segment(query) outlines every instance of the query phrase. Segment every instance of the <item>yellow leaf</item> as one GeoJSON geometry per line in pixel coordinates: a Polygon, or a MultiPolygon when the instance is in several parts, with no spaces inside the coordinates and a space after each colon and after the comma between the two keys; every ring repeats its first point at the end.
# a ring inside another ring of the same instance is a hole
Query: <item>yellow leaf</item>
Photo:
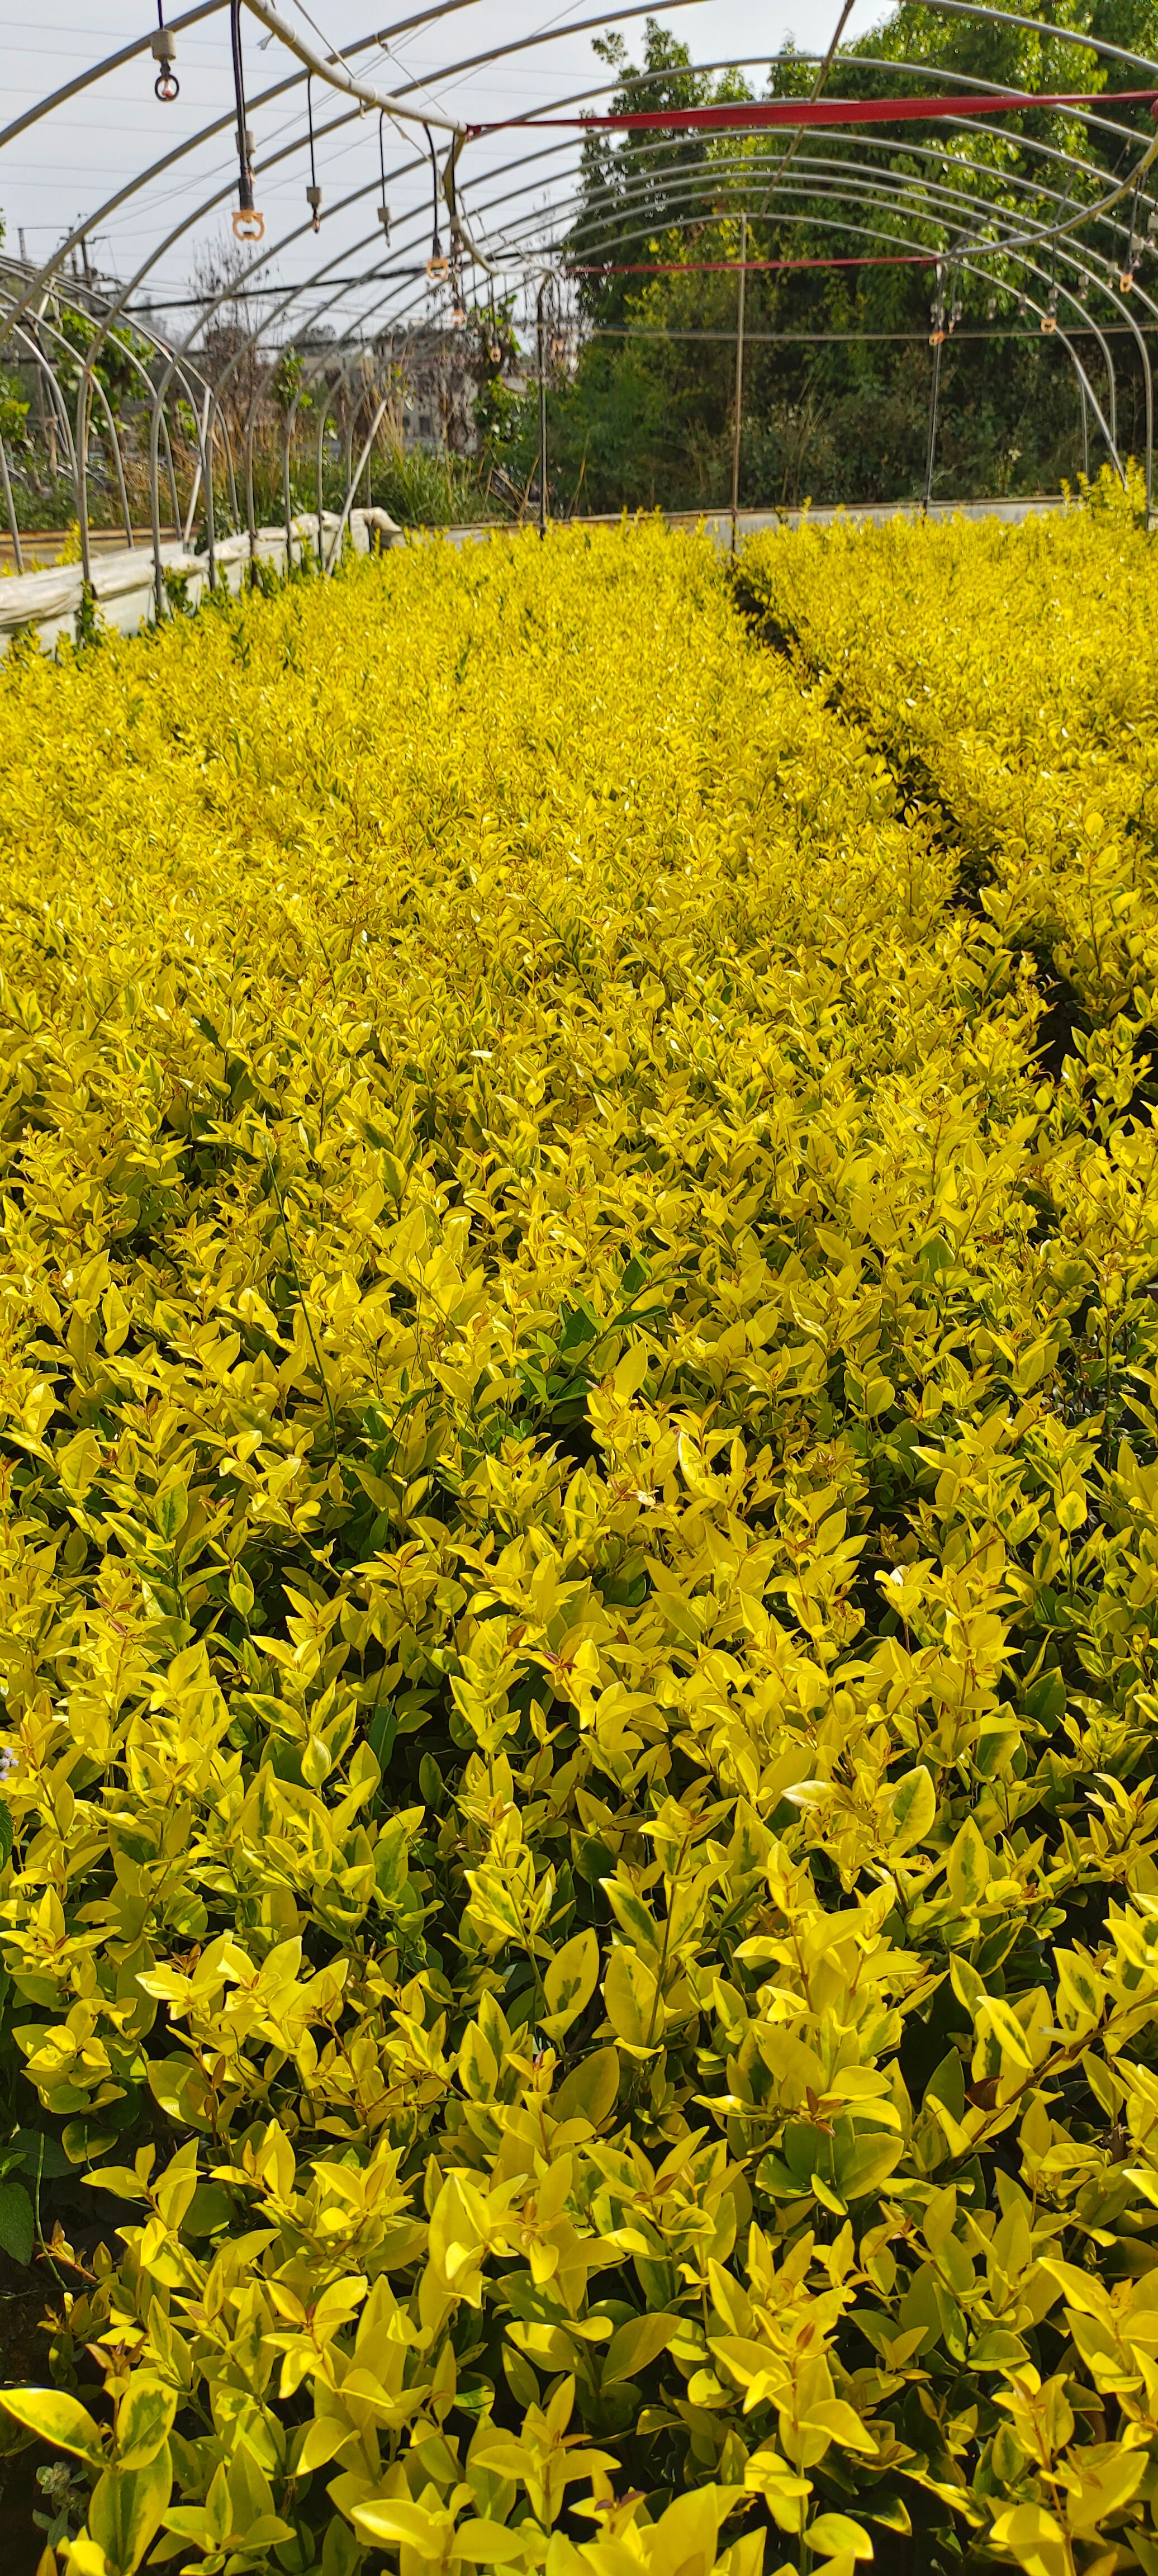
{"type": "Polygon", "coordinates": [[[589,1927],[572,1937],[547,1965],[543,1982],[547,2012],[539,2018],[541,2027],[551,2039],[562,2037],[585,2008],[595,1990],[599,1969],[599,1946],[595,1930],[589,1927]]]}
{"type": "Polygon", "coordinates": [[[665,2017],[657,1979],[637,1953],[617,1943],[613,1946],[604,1981],[603,1994],[608,2018],[619,2040],[634,2054],[644,2054],[662,2038],[665,2017]]]}

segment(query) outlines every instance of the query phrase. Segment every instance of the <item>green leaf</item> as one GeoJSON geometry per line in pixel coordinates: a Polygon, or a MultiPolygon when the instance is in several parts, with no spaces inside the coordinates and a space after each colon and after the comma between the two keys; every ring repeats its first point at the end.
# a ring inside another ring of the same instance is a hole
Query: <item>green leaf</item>
{"type": "Polygon", "coordinates": [[[244,1565],[237,1563],[232,1567],[228,1581],[228,1592],[231,1605],[241,1618],[248,1619],[254,1605],[255,1595],[253,1583],[244,1565]]]}
{"type": "Polygon", "coordinates": [[[614,2046],[606,2045],[593,2053],[567,2074],[552,2097],[552,2109],[559,2122],[584,2119],[597,2129],[608,2118],[616,2103],[620,2080],[620,2062],[614,2046]]]}
{"type": "Polygon", "coordinates": [[[35,2242],[35,2220],[32,2200],[22,2183],[10,2179],[0,2180],[0,2249],[20,2264],[27,2265],[31,2260],[35,2242]]]}
{"type": "Polygon", "coordinates": [[[904,2142],[899,2138],[882,2133],[860,2135],[851,2146],[838,2145],[835,2160],[835,2179],[837,2190],[846,2202],[856,2200],[877,2192],[904,2155],[904,2142]]]}
{"type": "Polygon", "coordinates": [[[60,2141],[49,2133],[21,2127],[14,2134],[12,2145],[18,2152],[20,2166],[23,2171],[42,2180],[58,2178],[74,2169],[60,2141]]]}
{"type": "Polygon", "coordinates": [[[605,2383],[632,2380],[665,2350],[679,2330],[680,2318],[671,2314],[649,2312],[628,2321],[617,2329],[606,2352],[603,2374],[605,2383]]]}
{"type": "Polygon", "coordinates": [[[965,2086],[962,2062],[956,2048],[950,2047],[939,2062],[925,2086],[926,2097],[931,2096],[942,2103],[954,2119],[959,2121],[963,2118],[965,2106],[965,2086]]]}

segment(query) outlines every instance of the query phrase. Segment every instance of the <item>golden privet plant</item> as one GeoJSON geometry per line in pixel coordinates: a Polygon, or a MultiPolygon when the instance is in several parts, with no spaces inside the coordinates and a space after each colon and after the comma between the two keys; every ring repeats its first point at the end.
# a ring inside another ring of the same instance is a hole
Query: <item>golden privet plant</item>
{"type": "MultiPolygon", "coordinates": [[[[1042,1054],[1048,978],[1011,908],[984,904],[947,805],[916,797],[872,693],[896,693],[896,541],[773,542],[774,572],[857,630],[857,705],[753,629],[704,543],[650,527],[404,552],[49,663],[20,653],[0,681],[3,1122],[3,2244],[47,2311],[39,2385],[6,2390],[7,2447],[73,2463],[43,2576],[134,2576],[134,2570],[593,2576],[1020,2567],[1030,2576],[1158,2575],[1158,1693],[1158,1144],[1150,1120],[1146,903],[1059,1065],[1042,1054]]],[[[1019,598],[1126,628],[1150,570],[1144,538],[1098,523],[1001,538],[1019,598]]],[[[907,538],[906,576],[949,564],[983,690],[993,543],[957,529],[907,538]]],[[[1058,919],[1079,917],[1088,829],[1050,855],[1058,919]]],[[[1107,752],[1102,812],[1125,815],[1150,735],[1107,752]]],[[[1087,763],[1114,728],[1093,667],[1076,717],[1087,763]]],[[[933,766],[943,649],[912,749],[933,766]]],[[[1015,759],[1008,644],[994,758],[1015,759]]]]}

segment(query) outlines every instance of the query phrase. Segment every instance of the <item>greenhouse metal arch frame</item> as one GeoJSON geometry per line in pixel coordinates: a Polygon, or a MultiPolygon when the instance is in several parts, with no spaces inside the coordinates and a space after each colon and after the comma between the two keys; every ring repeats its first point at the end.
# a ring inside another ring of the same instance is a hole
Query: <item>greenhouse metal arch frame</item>
{"type": "MultiPolygon", "coordinates": [[[[214,121],[213,125],[178,145],[173,154],[165,156],[121,190],[68,235],[55,257],[55,273],[59,274],[60,265],[69,252],[95,223],[104,219],[112,210],[159,173],[170,168],[175,160],[182,157],[209,135],[222,131],[228,125],[229,119],[225,117],[214,121]]],[[[1066,41],[1071,41],[1069,30],[1052,30],[1045,22],[1026,20],[1009,13],[986,10],[971,6],[970,0],[954,0],[955,13],[997,17],[1010,24],[1031,27],[1045,36],[1056,34],[1066,41]]],[[[1123,50],[1097,43],[1095,49],[1114,59],[1127,63],[1133,68],[1152,69],[1138,57],[1125,54],[1123,50]]],[[[292,78],[276,84],[253,102],[255,108],[284,93],[295,84],[292,78]]],[[[494,58],[495,53],[501,54],[504,49],[493,49],[490,55],[475,55],[466,57],[463,65],[451,65],[445,77],[454,77],[459,70],[494,58]]],[[[447,6],[458,7],[466,4],[466,0],[443,0],[443,6],[425,14],[421,23],[427,23],[447,13],[447,6]]],[[[1071,226],[1094,219],[1096,209],[1080,208],[1071,220],[1071,226]]],[[[190,13],[190,18],[207,15],[211,9],[224,5],[224,0],[205,0],[200,10],[190,13]]],[[[153,262],[180,234],[179,227],[176,232],[169,234],[163,243],[155,244],[152,255],[153,262]]],[[[59,100],[61,96],[74,94],[78,83],[68,84],[67,92],[56,93],[53,99],[44,103],[43,113],[47,113],[59,100]]],[[[910,71],[920,77],[929,77],[928,67],[920,65],[908,66],[899,65],[895,68],[910,71]]],[[[54,266],[51,262],[30,285],[41,284],[54,274],[54,266]]],[[[299,138],[297,143],[285,147],[285,152],[271,157],[278,160],[301,146],[304,138],[299,138]]],[[[185,218],[186,225],[196,220],[215,200],[208,200],[207,206],[197,209],[194,214],[185,218]]],[[[528,43],[550,41],[547,37],[521,40],[519,45],[509,50],[523,50],[528,43]]],[[[1079,165],[1074,155],[1061,156],[1083,168],[1086,173],[1093,175],[1091,165],[1087,163],[1079,165]]],[[[18,121],[18,127],[9,129],[9,133],[26,128],[34,112],[18,121]]],[[[639,10],[622,10],[610,14],[619,18],[639,15],[639,10]]],[[[596,90],[583,94],[583,105],[602,94],[596,90]]],[[[90,81],[99,78],[106,66],[97,66],[88,77],[90,81]]],[[[380,41],[384,41],[396,33],[397,27],[381,31],[380,41]]],[[[581,26],[590,26],[603,23],[603,18],[580,22],[581,26]]],[[[1131,183],[1128,179],[1118,194],[1128,193],[1131,183]]],[[[1117,128],[1124,141],[1129,139],[1128,130],[1117,128]]],[[[414,26],[416,20],[400,21],[399,26],[414,26]]],[[[219,199],[230,193],[227,189],[216,193],[219,199]]],[[[351,46],[346,51],[351,54],[359,50],[359,46],[351,46]]],[[[125,58],[123,54],[110,59],[117,63],[125,58]]],[[[975,82],[971,85],[975,91],[983,85],[975,82]]],[[[363,43],[375,42],[380,39],[365,39],[363,43]]],[[[1040,150],[1044,147],[1034,145],[1029,148],[1040,150]]],[[[147,266],[138,275],[148,274],[147,266]]],[[[562,101],[561,105],[573,104],[573,101],[562,101]]],[[[268,162],[261,165],[265,169],[272,165],[268,162]]],[[[1087,39],[1088,43],[1095,44],[1095,40],[1087,39]]],[[[949,78],[964,76],[944,75],[949,78]]]]}
{"type": "MultiPolygon", "coordinates": [[[[1094,404],[1094,410],[1096,410],[1096,404],[1094,404]]],[[[1109,355],[1109,350],[1107,350],[1107,355],[1109,355]]],[[[818,175],[818,173],[815,174],[818,175]]]]}
{"type": "MultiPolygon", "coordinates": [[[[813,96],[827,76],[834,121],[823,130],[846,146],[839,158],[818,151],[807,124],[740,123],[733,107],[728,132],[737,151],[687,172],[685,193],[703,188],[706,172],[729,192],[726,215],[760,215],[776,197],[776,225],[804,223],[938,265],[940,272],[984,279],[1057,331],[1100,430],[1119,474],[1113,356],[1089,299],[1098,298],[1138,347],[1145,393],[1147,518],[1153,492],[1153,387],[1145,330],[1158,320],[1158,303],[1133,277],[1141,251],[1139,224],[1158,222],[1158,201],[1143,185],[1158,158],[1158,134],[1148,146],[1135,129],[1100,113],[1096,94],[1077,93],[1064,114],[1135,157],[1124,179],[1059,143],[1004,131],[1016,146],[1017,164],[947,154],[943,136],[921,141],[907,130],[898,148],[921,172],[881,165],[882,156],[898,150],[894,136],[856,136],[856,157],[832,87],[844,63],[905,81],[936,82],[939,101],[955,89],[976,101],[987,92],[1032,112],[1036,98],[933,65],[830,51],[829,56],[793,57],[794,66],[821,65],[813,96]],[[1059,298],[1098,344],[1107,375],[1108,417],[1057,314],[1059,298]],[[1092,204],[1075,198],[1074,189],[1092,183],[1103,191],[1092,204]],[[798,212],[790,200],[817,199],[830,212],[798,212]],[[764,191],[761,207],[747,204],[748,183],[764,191]],[[931,243],[927,235],[938,227],[947,238],[931,243]],[[1033,285],[1047,292],[1047,305],[1036,300],[1033,285]]],[[[249,102],[252,114],[320,80],[336,93],[342,112],[290,136],[251,167],[254,179],[316,146],[370,110],[415,134],[415,147],[383,173],[391,183],[424,167],[429,147],[447,208],[455,286],[469,274],[532,291],[585,259],[594,268],[632,241],[623,228],[647,188],[648,166],[670,143],[670,128],[636,136],[631,184],[609,185],[604,192],[609,229],[600,231],[600,201],[588,183],[559,192],[565,158],[601,123],[609,90],[645,92],[647,73],[563,95],[529,116],[472,126],[418,98],[416,80],[385,92],[350,67],[364,53],[472,5],[472,0],[447,0],[326,54],[271,0],[204,0],[171,22],[172,35],[229,9],[236,28],[250,18],[284,46],[296,66],[249,102]],[[523,149],[470,188],[484,199],[467,220],[464,204],[468,141],[485,131],[526,140],[523,149]],[[554,122],[571,126],[564,139],[541,143],[536,129],[554,122]],[[554,188],[546,224],[542,199],[544,184],[554,188]],[[440,170],[435,154],[434,131],[445,145],[440,170]]],[[[198,480],[205,490],[208,575],[214,580],[214,449],[221,448],[234,523],[239,522],[238,479],[218,385],[197,365],[197,347],[222,305],[248,292],[261,271],[318,227],[310,220],[260,248],[231,285],[207,306],[184,339],[175,343],[135,309],[134,300],[158,262],[233,196],[239,185],[235,173],[150,244],[127,285],[102,296],[67,272],[66,262],[88,234],[234,125],[231,107],[125,182],[66,236],[49,261],[37,269],[5,258],[0,265],[0,342],[26,351],[50,388],[54,414],[67,432],[68,406],[46,339],[68,346],[59,330],[59,299],[87,314],[93,334],[79,368],[75,423],[67,437],[86,580],[89,576],[89,442],[94,402],[102,414],[129,546],[134,542],[120,442],[97,367],[111,335],[145,387],[150,413],[149,472],[158,610],[165,613],[160,540],[160,453],[163,440],[174,523],[179,523],[171,434],[164,405],[175,387],[194,417],[198,449],[198,480]],[[123,321],[151,353],[144,362],[116,327],[123,321]]],[[[358,331],[411,327],[438,287],[418,262],[408,271],[404,251],[421,252],[428,217],[420,207],[401,216],[391,237],[392,269],[383,275],[368,261],[358,331]]],[[[326,290],[329,272],[383,246],[378,228],[284,288],[230,361],[229,374],[322,294],[310,327],[348,296],[349,278],[326,290]]],[[[1142,74],[1158,92],[1158,66],[1101,39],[977,0],[932,0],[937,13],[1032,33],[1042,42],[1087,49],[1100,67],[1142,74]]],[[[468,55],[438,74],[440,85],[557,38],[643,16],[644,6],[621,8],[468,55]]],[[[0,143],[11,141],[139,54],[157,50],[151,31],[56,90],[7,126],[0,143]]],[[[949,139],[997,131],[987,116],[966,112],[937,116],[949,139]]],[[[355,470],[352,422],[347,450],[345,520],[384,408],[381,402],[355,470]]],[[[245,522],[254,539],[252,447],[256,394],[245,433],[245,522]]],[[[0,442],[0,485],[19,565],[20,539],[7,457],[0,442]]],[[[345,212],[382,185],[377,169],[373,180],[338,199],[334,212],[345,212]]],[[[668,175],[667,198],[674,211],[680,192],[668,175]]],[[[694,217],[676,213],[672,228],[684,230],[694,217]]],[[[692,61],[692,72],[725,68],[692,61]]],[[[247,145],[239,135],[243,172],[247,145]]]]}
{"type": "MultiPolygon", "coordinates": [[[[1108,421],[1103,415],[1098,399],[1065,333],[1059,329],[1058,338],[1071,357],[1118,472],[1123,473],[1116,449],[1113,361],[1109,347],[1089,307],[1075,290],[1061,283],[1060,291],[1073,306],[1081,324],[1097,338],[1106,367],[1110,391],[1108,421]]],[[[1111,282],[1112,263],[1100,268],[1069,247],[1063,255],[1076,274],[1104,293],[1138,341],[1149,401],[1149,361],[1142,335],[1132,312],[1111,282]]],[[[888,193],[890,183],[869,166],[846,163],[839,166],[850,182],[847,193],[851,202],[872,204],[891,215],[899,212],[888,193]]],[[[958,267],[980,277],[985,274],[981,261],[968,258],[968,243],[959,236],[956,246],[943,253],[927,252],[930,267],[939,259],[945,268],[958,267]]],[[[861,240],[879,238],[868,227],[837,216],[808,218],[785,211],[781,220],[794,223],[808,220],[853,232],[861,240]]],[[[969,202],[945,187],[934,191],[937,203],[944,205],[947,220],[959,225],[969,202]]],[[[1018,265],[1028,279],[1036,276],[1047,290],[1051,283],[1036,263],[1019,254],[1018,265]]],[[[1135,289],[1151,317],[1158,321],[1158,309],[1144,289],[1135,289]]],[[[1034,302],[1027,291],[1027,305],[1041,318],[1049,322],[1046,304],[1034,302]]],[[[598,238],[588,246],[595,261],[607,243],[598,238]]],[[[823,185],[823,172],[814,169],[811,186],[823,185]]],[[[245,355],[259,336],[256,332],[237,357],[245,355]]],[[[718,176],[728,177],[728,164],[716,164],[718,176]]],[[[636,238],[646,240],[648,227],[643,225],[636,238]]],[[[317,271],[311,284],[316,286],[325,272],[317,271]]],[[[889,238],[908,240],[912,237],[896,234],[889,238]]]]}

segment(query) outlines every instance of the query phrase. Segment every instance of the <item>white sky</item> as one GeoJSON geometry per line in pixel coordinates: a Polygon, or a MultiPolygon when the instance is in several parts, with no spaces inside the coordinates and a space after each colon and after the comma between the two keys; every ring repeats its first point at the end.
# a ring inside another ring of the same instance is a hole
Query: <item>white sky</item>
{"type": "MultiPolygon", "coordinates": [[[[0,202],[10,247],[41,263],[71,229],[169,148],[232,109],[228,10],[224,9],[178,38],[179,101],[165,108],[154,99],[152,57],[137,57],[7,145],[0,157],[0,202]]],[[[595,15],[596,0],[544,8],[541,0],[460,0],[449,14],[358,56],[358,68],[380,88],[421,82],[423,98],[473,119],[526,115],[607,78],[591,49],[592,34],[570,31],[595,15]],[[551,37],[496,68],[456,68],[489,47],[542,33],[551,37]]],[[[0,124],[156,24],[155,0],[47,0],[44,21],[22,0],[0,0],[0,124]]],[[[370,115],[317,142],[317,174],[324,191],[323,230],[282,246],[261,276],[289,287],[329,260],[339,278],[388,261],[377,235],[378,118],[370,115]],[[358,189],[367,191],[356,208],[340,211],[338,200],[358,189]]],[[[804,50],[824,51],[833,32],[839,0],[772,0],[757,12],[743,0],[690,0],[690,5],[655,7],[652,13],[686,40],[698,62],[750,61],[753,85],[760,88],[768,62],[789,36],[804,50]]],[[[127,279],[171,229],[237,176],[229,131],[201,146],[119,212],[96,221],[91,248],[96,266],[127,279]]],[[[275,39],[262,50],[259,22],[245,14],[246,77],[259,166],[256,197],[267,218],[267,248],[308,220],[304,152],[262,178],[262,156],[305,132],[304,86],[269,107],[252,106],[258,93],[299,68],[275,39]]],[[[384,140],[397,265],[426,258],[431,190],[414,157],[423,139],[387,126],[384,140]]],[[[231,240],[229,201],[156,259],[146,289],[158,303],[187,293],[195,251],[231,240]]],[[[310,15],[336,50],[414,13],[414,0],[378,0],[374,15],[363,0],[308,0],[310,15]]],[[[485,175],[525,145],[495,137],[468,146],[462,165],[465,207],[479,215],[499,186],[485,175]]],[[[523,209],[547,208],[551,173],[574,163],[575,143],[536,170],[523,209]]],[[[338,329],[375,303],[364,285],[354,284],[325,316],[338,329]]],[[[880,21],[882,0],[856,0],[846,38],[880,21]]],[[[349,110],[314,83],[315,127],[349,110]]],[[[620,25],[633,55],[642,51],[643,10],[620,25]]],[[[165,17],[176,17],[189,0],[166,0],[165,17]]],[[[563,139],[543,134],[543,148],[563,139]]]]}

